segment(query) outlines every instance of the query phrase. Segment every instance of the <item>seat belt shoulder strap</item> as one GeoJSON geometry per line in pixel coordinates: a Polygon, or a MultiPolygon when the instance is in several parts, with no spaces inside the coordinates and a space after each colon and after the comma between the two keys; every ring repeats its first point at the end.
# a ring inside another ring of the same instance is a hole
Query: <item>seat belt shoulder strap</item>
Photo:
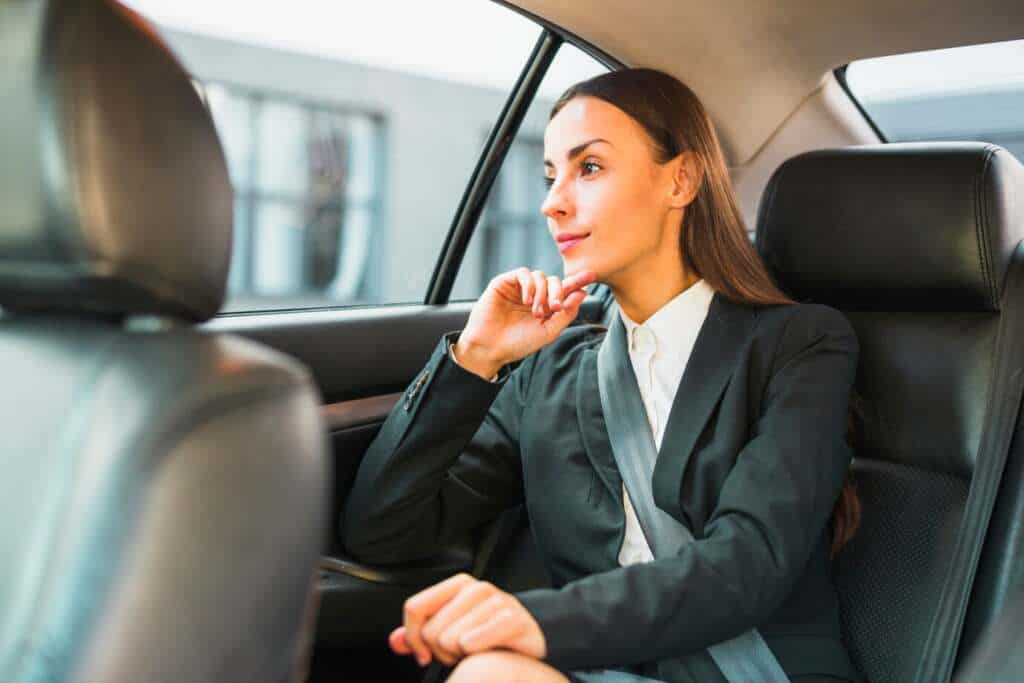
{"type": "MultiPolygon", "coordinates": [[[[657,453],[628,353],[623,322],[616,315],[599,348],[597,362],[600,398],[615,460],[645,536],[656,559],[674,556],[685,544],[694,542],[691,531],[653,503],[652,479],[657,453]]],[[[708,652],[729,683],[787,683],[789,679],[759,632],[752,629],[735,638],[710,646],[708,652]]]]}

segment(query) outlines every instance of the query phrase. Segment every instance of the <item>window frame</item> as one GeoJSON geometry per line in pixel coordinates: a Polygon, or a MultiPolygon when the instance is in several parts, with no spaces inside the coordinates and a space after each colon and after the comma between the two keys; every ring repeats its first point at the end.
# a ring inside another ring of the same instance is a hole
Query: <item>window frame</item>
{"type": "Polygon", "coordinates": [[[444,241],[423,301],[423,305],[443,305],[448,303],[463,259],[502,164],[541,83],[561,46],[568,42],[611,70],[619,70],[625,67],[621,62],[572,34],[533,14],[511,5],[503,0],[492,0],[542,27],[542,32],[497,118],[454,215],[451,226],[444,241]]]}
{"type": "Polygon", "coordinates": [[[889,140],[863,106],[859,100],[853,93],[848,83],[846,75],[849,64],[849,62],[833,70],[834,76],[851,102],[852,102],[863,118],[878,137],[881,144],[889,144],[889,140]]]}

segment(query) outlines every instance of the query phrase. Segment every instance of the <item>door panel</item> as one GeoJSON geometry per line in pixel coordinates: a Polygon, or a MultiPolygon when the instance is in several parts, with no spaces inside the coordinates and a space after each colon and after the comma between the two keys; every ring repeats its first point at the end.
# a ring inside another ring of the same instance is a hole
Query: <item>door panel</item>
{"type": "MultiPolygon", "coordinates": [[[[464,327],[474,302],[467,301],[438,306],[409,305],[221,316],[201,326],[212,331],[235,333],[267,345],[297,358],[311,370],[326,405],[332,406],[325,413],[341,427],[345,426],[342,414],[359,415],[360,425],[372,421],[371,404],[338,405],[356,399],[381,399],[387,394],[402,391],[426,362],[443,334],[464,327]]],[[[610,296],[605,287],[601,286],[582,303],[578,321],[599,321],[610,296]]],[[[389,409],[381,402],[374,408],[382,422],[389,409]]]]}
{"type": "MultiPolygon", "coordinates": [[[[398,306],[222,316],[203,325],[206,330],[235,333],[267,345],[302,361],[310,368],[324,398],[322,414],[332,453],[331,533],[324,546],[328,549],[321,563],[316,641],[316,678],[328,677],[342,661],[346,672],[362,667],[390,667],[387,680],[417,680],[420,669],[388,654],[386,637],[399,621],[404,600],[417,591],[461,571],[472,571],[479,543],[500,527],[481,529],[478,537],[464,539],[431,558],[403,565],[383,567],[365,565],[346,555],[337,533],[340,510],[354,480],[360,460],[388,414],[421,369],[444,333],[463,328],[474,302],[459,302],[443,306],[398,306]]],[[[610,291],[598,285],[583,303],[575,324],[601,321],[610,302],[610,291]]]]}
{"type": "Polygon", "coordinates": [[[311,369],[326,405],[400,392],[427,360],[442,334],[463,327],[473,303],[465,302],[443,306],[404,305],[279,313],[265,313],[220,317],[206,324],[210,330],[236,333],[282,351],[298,359],[311,369]]]}

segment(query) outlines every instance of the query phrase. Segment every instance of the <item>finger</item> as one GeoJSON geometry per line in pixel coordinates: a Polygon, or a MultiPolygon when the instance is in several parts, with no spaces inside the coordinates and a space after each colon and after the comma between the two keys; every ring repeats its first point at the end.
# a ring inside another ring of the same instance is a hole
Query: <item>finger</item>
{"type": "Polygon", "coordinates": [[[392,631],[388,639],[389,645],[396,654],[407,655],[411,654],[412,652],[407,643],[405,637],[405,626],[400,626],[392,631]]]}
{"type": "Polygon", "coordinates": [[[461,637],[491,619],[503,609],[507,607],[509,603],[507,594],[500,592],[493,595],[484,601],[479,603],[452,623],[441,636],[440,642],[447,650],[452,651],[464,656],[465,652],[461,647],[461,637]]]}
{"type": "Polygon", "coordinates": [[[431,651],[422,638],[421,629],[426,620],[432,616],[467,584],[475,580],[467,574],[460,573],[418,593],[406,600],[403,609],[403,617],[406,641],[415,654],[418,662],[423,665],[430,660],[431,651]]]}
{"type": "Polygon", "coordinates": [[[578,314],[579,307],[586,296],[586,291],[578,290],[567,296],[563,304],[562,310],[556,312],[548,319],[547,323],[555,330],[561,331],[561,329],[569,324],[578,314]]]}
{"type": "Polygon", "coordinates": [[[521,301],[525,305],[529,305],[533,302],[534,288],[534,280],[529,270],[525,267],[521,267],[514,273],[519,283],[522,295],[521,301]]]}
{"type": "Polygon", "coordinates": [[[536,270],[531,272],[535,287],[534,293],[533,314],[538,317],[545,318],[548,316],[547,305],[547,284],[546,279],[542,271],[536,270]]]}
{"type": "Polygon", "coordinates": [[[506,606],[501,610],[490,620],[463,634],[460,640],[460,646],[467,655],[510,645],[516,639],[525,633],[530,624],[525,613],[506,606]]]}
{"type": "MultiPolygon", "coordinates": [[[[461,620],[465,616],[496,597],[500,597],[501,593],[494,585],[484,581],[478,581],[466,587],[431,618],[424,627],[424,636],[433,636],[437,639],[453,624],[461,620]]],[[[446,649],[450,648],[441,643],[446,649]]]]}
{"type": "Polygon", "coordinates": [[[585,270],[565,278],[562,282],[562,288],[563,296],[567,296],[571,292],[580,289],[596,280],[596,272],[589,270],[585,270]]]}
{"type": "Polygon", "coordinates": [[[587,293],[583,290],[576,290],[566,297],[563,306],[565,312],[573,316],[575,316],[577,310],[581,303],[585,300],[587,293]]]}
{"type": "Polygon", "coordinates": [[[551,311],[560,311],[562,307],[562,281],[560,277],[552,275],[547,277],[548,297],[548,304],[551,311]]]}
{"type": "Polygon", "coordinates": [[[432,617],[425,624],[422,629],[422,635],[425,642],[440,659],[446,663],[450,660],[454,660],[459,654],[457,644],[450,639],[441,640],[451,625],[498,593],[497,589],[489,582],[478,581],[464,587],[459,594],[446,604],[432,617]]]}
{"type": "Polygon", "coordinates": [[[431,649],[424,641],[421,630],[425,622],[440,609],[466,585],[475,580],[467,574],[460,573],[416,594],[407,600],[404,607],[405,640],[421,665],[425,665],[431,659],[431,649]]]}
{"type": "Polygon", "coordinates": [[[597,281],[597,274],[592,270],[583,270],[570,276],[565,279],[567,284],[575,289],[582,287],[597,281]]]}

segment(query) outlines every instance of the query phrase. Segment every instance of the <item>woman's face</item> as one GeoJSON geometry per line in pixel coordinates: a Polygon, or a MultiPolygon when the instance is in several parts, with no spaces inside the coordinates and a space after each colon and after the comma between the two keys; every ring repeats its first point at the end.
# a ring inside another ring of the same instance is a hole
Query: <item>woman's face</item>
{"type": "Polygon", "coordinates": [[[544,140],[545,172],[550,191],[540,209],[547,218],[548,229],[561,252],[567,277],[584,269],[594,270],[598,280],[608,283],[623,282],[645,273],[650,276],[667,267],[678,267],[680,256],[678,242],[682,215],[679,194],[679,158],[662,165],[655,161],[649,137],[637,122],[617,107],[594,97],[578,97],[569,101],[547,125],[544,140]],[[586,235],[582,240],[565,242],[559,240],[570,235],[586,235]]]}

